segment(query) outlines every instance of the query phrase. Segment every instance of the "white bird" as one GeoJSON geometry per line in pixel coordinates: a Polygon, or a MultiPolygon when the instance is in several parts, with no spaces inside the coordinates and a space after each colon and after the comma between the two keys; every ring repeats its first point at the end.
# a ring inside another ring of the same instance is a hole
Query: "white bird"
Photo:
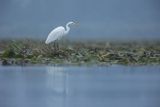
{"type": "Polygon", "coordinates": [[[70,29],[69,25],[71,25],[75,24],[75,23],[71,21],[72,22],[68,22],[66,25],[66,29],[62,26],[60,26],[52,30],[49,34],[45,42],[47,44],[52,43],[50,42],[55,42],[56,40],[60,40],[61,38],[69,33],[70,29]]]}

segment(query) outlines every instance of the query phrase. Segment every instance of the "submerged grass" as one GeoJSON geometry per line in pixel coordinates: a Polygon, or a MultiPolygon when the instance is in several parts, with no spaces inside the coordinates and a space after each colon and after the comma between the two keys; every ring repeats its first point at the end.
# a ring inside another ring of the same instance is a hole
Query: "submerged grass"
{"type": "Polygon", "coordinates": [[[94,42],[90,41],[86,42],[66,42],[60,43],[60,49],[56,49],[53,44],[47,45],[42,41],[26,40],[17,40],[13,41],[9,40],[2,40],[4,41],[0,41],[0,61],[2,65],[18,65],[39,64],[55,64],[60,65],[58,64],[79,65],[105,65],[114,64],[133,65],[137,65],[156,64],[160,64],[160,43],[159,41],[149,42],[144,41],[142,42],[94,42]]]}

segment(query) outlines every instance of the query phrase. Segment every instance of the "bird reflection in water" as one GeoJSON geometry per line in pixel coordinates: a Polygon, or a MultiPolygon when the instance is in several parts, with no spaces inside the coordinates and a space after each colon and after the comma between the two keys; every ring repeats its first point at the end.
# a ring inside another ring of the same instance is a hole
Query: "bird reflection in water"
{"type": "Polygon", "coordinates": [[[48,76],[47,81],[47,87],[50,88],[52,89],[50,90],[52,90],[54,94],[59,95],[66,95],[68,91],[67,82],[68,76],[67,72],[63,72],[65,71],[63,67],[46,67],[46,70],[48,75],[47,78],[48,76]]]}

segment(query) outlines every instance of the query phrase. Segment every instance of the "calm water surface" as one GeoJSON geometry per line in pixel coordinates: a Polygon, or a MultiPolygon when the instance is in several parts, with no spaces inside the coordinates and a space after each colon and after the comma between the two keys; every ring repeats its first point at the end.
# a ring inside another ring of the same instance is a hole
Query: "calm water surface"
{"type": "Polygon", "coordinates": [[[39,67],[0,67],[0,107],[160,107],[160,66],[153,66],[133,67],[134,66],[127,67],[121,66],[99,67],[60,67],[43,66],[39,67]]]}

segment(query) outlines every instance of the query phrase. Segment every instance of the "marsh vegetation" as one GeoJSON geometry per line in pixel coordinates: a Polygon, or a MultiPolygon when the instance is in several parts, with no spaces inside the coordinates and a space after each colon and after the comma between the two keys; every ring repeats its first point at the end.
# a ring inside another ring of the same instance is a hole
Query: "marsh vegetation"
{"type": "Polygon", "coordinates": [[[1,40],[0,43],[0,63],[3,65],[22,65],[43,64],[49,64],[62,65],[60,64],[69,65],[107,65],[114,64],[133,65],[137,65],[156,64],[160,64],[160,42],[158,41],[149,42],[145,41],[133,42],[109,42],[101,41],[97,42],[91,41],[82,42],[70,41],[64,41],[59,43],[60,46],[59,49],[55,49],[53,44],[47,45],[42,41],[38,41],[27,39],[25,40],[1,40]]]}

